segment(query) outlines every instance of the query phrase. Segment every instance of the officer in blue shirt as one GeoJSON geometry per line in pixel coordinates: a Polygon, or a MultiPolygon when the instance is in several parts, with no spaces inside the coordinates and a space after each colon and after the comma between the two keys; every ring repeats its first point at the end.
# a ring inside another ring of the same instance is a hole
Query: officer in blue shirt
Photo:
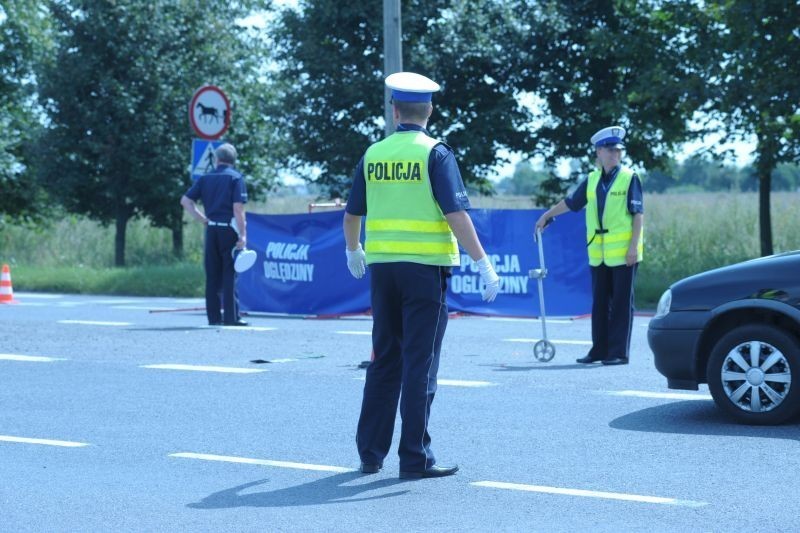
{"type": "Polygon", "coordinates": [[[499,279],[481,245],[467,211],[470,205],[454,155],[450,147],[431,138],[425,127],[432,112],[431,95],[440,89],[437,83],[421,75],[405,72],[393,74],[385,80],[392,93],[396,133],[371,146],[357,166],[343,222],[348,268],[354,277],[362,278],[369,260],[373,324],[372,339],[375,356],[367,371],[356,441],[361,462],[360,471],[367,474],[379,472],[390,447],[399,401],[402,424],[398,453],[400,460],[400,479],[415,479],[447,476],[456,473],[458,466],[439,466],[433,454],[428,426],[431,405],[435,395],[441,346],[447,322],[446,288],[451,269],[459,260],[455,238],[478,264],[485,287],[483,299],[492,302],[499,289],[499,279]],[[366,215],[367,219],[366,255],[360,244],[361,220],[366,215]],[[427,174],[392,169],[417,169],[426,162],[427,174]],[[368,185],[365,170],[371,169],[370,180],[368,185]]]}
{"type": "MultiPolygon", "coordinates": [[[[619,265],[608,266],[605,261],[591,267],[593,299],[592,312],[592,348],[586,356],[577,359],[577,363],[588,364],[599,361],[606,365],[618,365],[627,364],[629,360],[630,340],[634,309],[634,281],[641,255],[643,219],[643,194],[641,181],[634,171],[627,189],[626,203],[631,222],[631,237],[624,259],[619,259],[619,265]]],[[[601,175],[596,188],[596,206],[597,220],[591,223],[600,225],[587,246],[591,246],[593,238],[607,232],[603,227],[603,215],[608,196],[622,168],[621,159],[625,130],[618,125],[602,129],[592,136],[591,141],[595,147],[601,175]]],[[[580,183],[573,193],[544,213],[536,223],[536,228],[543,230],[555,216],[570,211],[578,211],[587,206],[588,198],[587,190],[589,178],[580,183]]],[[[633,172],[626,168],[627,173],[633,172]]]]}
{"type": "Polygon", "coordinates": [[[211,172],[200,176],[181,199],[181,205],[193,218],[206,226],[204,264],[206,275],[205,295],[207,316],[209,325],[244,326],[248,323],[240,318],[235,293],[235,284],[236,276],[232,252],[235,248],[241,250],[246,246],[246,226],[244,204],[248,201],[244,177],[234,167],[237,155],[234,145],[226,143],[218,147],[215,152],[217,167],[211,172]],[[203,202],[205,214],[198,209],[196,203],[199,200],[203,202]],[[224,316],[220,308],[220,293],[222,293],[222,305],[224,316]]]}

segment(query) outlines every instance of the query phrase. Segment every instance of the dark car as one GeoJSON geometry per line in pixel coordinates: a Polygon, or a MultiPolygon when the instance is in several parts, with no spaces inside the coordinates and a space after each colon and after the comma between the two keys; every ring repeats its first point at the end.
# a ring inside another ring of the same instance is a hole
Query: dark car
{"type": "Polygon", "coordinates": [[[706,383],[717,405],[740,422],[751,424],[778,424],[800,413],[800,250],[743,262],[691,276],[672,285],[661,297],[656,314],[649,324],[648,341],[654,354],[656,369],[667,378],[670,389],[697,390],[700,383],[706,383]]]}

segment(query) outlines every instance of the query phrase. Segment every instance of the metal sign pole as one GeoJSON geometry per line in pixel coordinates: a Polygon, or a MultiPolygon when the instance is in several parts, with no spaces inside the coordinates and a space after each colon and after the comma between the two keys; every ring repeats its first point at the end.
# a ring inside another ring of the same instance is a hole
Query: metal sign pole
{"type": "MultiPolygon", "coordinates": [[[[383,4],[384,30],[384,78],[394,73],[402,71],[402,58],[401,37],[402,33],[401,24],[401,9],[400,0],[384,0],[383,4]]],[[[385,120],[385,137],[391,135],[394,131],[393,112],[391,102],[391,91],[386,86],[384,98],[385,104],[384,116],[385,120]]]]}

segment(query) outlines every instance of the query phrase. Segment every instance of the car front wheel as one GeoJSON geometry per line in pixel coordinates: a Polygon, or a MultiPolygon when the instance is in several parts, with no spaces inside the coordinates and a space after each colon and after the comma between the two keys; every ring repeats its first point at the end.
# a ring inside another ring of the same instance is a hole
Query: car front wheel
{"type": "Polygon", "coordinates": [[[749,325],[739,327],[727,333],[714,346],[707,366],[707,379],[710,391],[717,405],[740,422],[748,424],[780,424],[796,414],[800,408],[800,348],[796,339],[779,328],[767,325],[749,325]]]}

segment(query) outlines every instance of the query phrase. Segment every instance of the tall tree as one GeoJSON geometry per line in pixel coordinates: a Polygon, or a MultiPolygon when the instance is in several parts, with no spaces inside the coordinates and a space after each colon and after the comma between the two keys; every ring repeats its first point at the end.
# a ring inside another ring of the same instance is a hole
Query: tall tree
{"type": "MultiPolygon", "coordinates": [[[[188,124],[187,103],[194,89],[205,83],[214,83],[229,91],[235,104],[253,105],[260,48],[248,46],[248,34],[236,22],[264,3],[255,1],[226,2],[217,0],[199,3],[188,0],[160,0],[144,3],[133,0],[78,0],[50,2],[60,35],[58,51],[53,60],[42,68],[40,95],[50,122],[42,147],[43,179],[69,210],[115,225],[115,265],[125,264],[125,239],[128,220],[137,215],[148,215],[154,224],[172,229],[175,251],[181,253],[181,212],[177,200],[189,183],[187,167],[191,135],[188,124]]],[[[253,171],[261,182],[272,178],[264,170],[264,155],[249,160],[247,153],[264,147],[264,121],[255,112],[239,113],[237,106],[230,140],[242,141],[244,170],[253,171]],[[248,146],[246,133],[254,134],[248,146]]]]}
{"type": "Polygon", "coordinates": [[[546,158],[550,168],[555,168],[557,158],[579,158],[585,164],[566,181],[553,176],[544,183],[538,197],[541,204],[550,203],[594,163],[588,140],[595,131],[607,125],[620,124],[628,129],[626,140],[628,156],[637,164],[649,169],[669,166],[668,156],[678,144],[701,132],[689,130],[689,119],[703,107],[705,90],[700,60],[702,56],[694,21],[698,8],[692,1],[667,3],[656,0],[589,0],[565,2],[559,1],[512,0],[515,21],[502,45],[514,48],[514,86],[531,96],[537,112],[528,136],[529,152],[546,158]]]}
{"type": "Polygon", "coordinates": [[[762,255],[772,255],[773,249],[770,198],[773,172],[781,162],[796,162],[800,160],[800,88],[796,73],[800,58],[800,2],[758,2],[725,0],[705,2],[706,26],[704,48],[709,50],[708,81],[712,91],[712,114],[720,119],[733,137],[751,137],[756,139],[756,157],[755,164],[759,186],[759,230],[762,255]]]}
{"type": "MultiPolygon", "coordinates": [[[[274,30],[280,74],[284,84],[283,97],[275,114],[280,124],[290,133],[295,150],[292,161],[298,172],[320,169],[316,181],[336,195],[347,189],[353,169],[367,146],[383,137],[383,71],[382,15],[380,2],[348,3],[335,0],[299,1],[298,9],[285,9],[274,30]]],[[[515,151],[523,149],[524,135],[518,129],[528,118],[527,112],[517,104],[513,87],[508,86],[510,55],[517,52],[499,45],[495,38],[507,23],[507,9],[504,4],[489,0],[469,2],[408,0],[402,4],[403,69],[425,74],[439,82],[444,90],[434,98],[434,114],[429,124],[430,132],[453,146],[466,182],[476,188],[491,189],[485,176],[496,162],[498,149],[505,147],[515,151]]]]}
{"type": "Polygon", "coordinates": [[[30,152],[30,145],[42,129],[35,94],[36,87],[35,64],[50,45],[49,21],[48,12],[33,0],[3,0],[0,4],[0,129],[3,133],[0,139],[0,225],[6,215],[17,220],[37,215],[43,200],[41,190],[36,184],[32,170],[34,162],[30,152]]]}

